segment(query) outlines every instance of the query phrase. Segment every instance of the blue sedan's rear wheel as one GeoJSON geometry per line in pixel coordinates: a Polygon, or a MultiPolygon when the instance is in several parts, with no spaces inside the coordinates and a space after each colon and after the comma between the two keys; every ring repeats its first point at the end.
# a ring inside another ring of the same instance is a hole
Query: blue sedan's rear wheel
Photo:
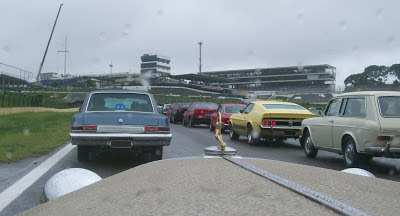
{"type": "Polygon", "coordinates": [[[153,161],[158,160],[162,160],[163,154],[163,146],[159,146],[161,147],[154,147],[152,154],[152,157],[153,161]]]}
{"type": "Polygon", "coordinates": [[[77,148],[77,153],[78,161],[88,161],[89,159],[89,151],[88,146],[86,146],[78,145],[77,148]]]}
{"type": "Polygon", "coordinates": [[[187,124],[185,118],[183,116],[183,121],[182,122],[183,126],[186,126],[187,124]]]}

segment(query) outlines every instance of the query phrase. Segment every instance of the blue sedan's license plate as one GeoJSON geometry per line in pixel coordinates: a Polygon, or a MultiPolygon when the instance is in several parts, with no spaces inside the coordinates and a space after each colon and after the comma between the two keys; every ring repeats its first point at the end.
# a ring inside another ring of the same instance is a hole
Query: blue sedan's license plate
{"type": "Polygon", "coordinates": [[[109,145],[113,148],[131,148],[132,146],[132,141],[128,140],[112,140],[110,144],[112,145],[109,145]]]}
{"type": "Polygon", "coordinates": [[[210,114],[205,114],[205,116],[210,116],[210,114]]]}

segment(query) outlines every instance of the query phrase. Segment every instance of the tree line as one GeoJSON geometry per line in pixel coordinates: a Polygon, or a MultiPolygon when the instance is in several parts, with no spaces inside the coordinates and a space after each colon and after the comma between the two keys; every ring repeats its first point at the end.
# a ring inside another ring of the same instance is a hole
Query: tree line
{"type": "Polygon", "coordinates": [[[389,86],[400,87],[400,64],[394,64],[390,67],[382,65],[381,66],[375,65],[371,65],[365,68],[363,73],[353,74],[347,77],[344,81],[346,87],[382,87],[389,86]],[[388,79],[394,79],[393,84],[387,84],[388,79]]]}

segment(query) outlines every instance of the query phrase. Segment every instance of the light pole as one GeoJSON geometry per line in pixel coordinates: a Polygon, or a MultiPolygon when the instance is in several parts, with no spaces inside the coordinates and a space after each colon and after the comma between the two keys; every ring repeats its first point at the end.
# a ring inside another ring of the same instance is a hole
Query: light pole
{"type": "Polygon", "coordinates": [[[201,65],[202,67],[201,58],[201,47],[203,43],[204,42],[198,42],[200,50],[199,61],[199,73],[201,73],[201,65]]]}

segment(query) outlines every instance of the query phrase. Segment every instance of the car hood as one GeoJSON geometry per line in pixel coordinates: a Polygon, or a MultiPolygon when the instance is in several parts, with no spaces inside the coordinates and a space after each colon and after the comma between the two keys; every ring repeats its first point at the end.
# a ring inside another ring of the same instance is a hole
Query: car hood
{"type": "MultiPolygon", "coordinates": [[[[226,215],[254,214],[273,215],[338,215],[325,207],[310,200],[276,184],[221,158],[196,158],[194,159],[181,159],[157,161],[141,165],[107,178],[21,213],[20,215],[119,215],[133,214],[140,215],[146,214],[159,215],[165,214],[184,215],[216,215],[220,214],[222,209],[226,215]],[[253,207],[257,202],[257,208],[253,207]]],[[[398,215],[398,195],[400,191],[400,183],[376,178],[369,178],[337,171],[285,162],[243,158],[242,161],[261,169],[335,198],[346,203],[350,203],[361,210],[372,215],[398,215]],[[385,204],[385,208],[377,208],[376,199],[385,204]],[[364,192],[368,187],[368,195],[364,192]]]]}

